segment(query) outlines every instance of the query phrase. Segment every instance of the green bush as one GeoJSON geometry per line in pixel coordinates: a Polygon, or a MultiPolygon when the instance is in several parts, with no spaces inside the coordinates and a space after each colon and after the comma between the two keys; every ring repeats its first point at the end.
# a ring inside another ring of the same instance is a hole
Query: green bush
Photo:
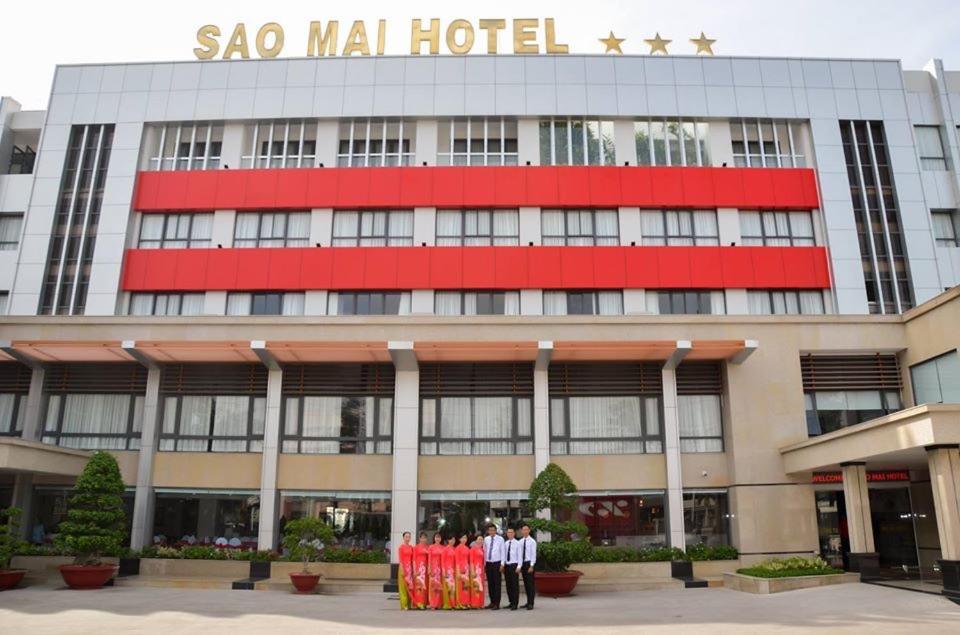
{"type": "Polygon", "coordinates": [[[130,557],[165,559],[221,560],[246,561],[271,561],[279,559],[279,554],[273,551],[258,551],[234,549],[222,549],[210,546],[196,545],[183,547],[149,546],[138,552],[129,552],[130,557]]]}
{"type": "Polygon", "coordinates": [[[12,557],[23,549],[28,544],[19,537],[19,518],[22,513],[21,509],[14,507],[10,507],[4,510],[0,510],[0,570],[9,568],[12,557]]]}
{"type": "Polygon", "coordinates": [[[693,561],[720,560],[733,560],[738,559],[739,555],[738,550],[731,546],[726,545],[710,546],[699,544],[686,547],[685,557],[675,559],[681,559],[693,561]]]}
{"type": "Polygon", "coordinates": [[[794,556],[786,559],[772,558],[752,567],[738,569],[738,573],[756,577],[771,578],[835,574],[843,573],[843,570],[832,567],[819,556],[809,557],[794,556]]]}
{"type": "Polygon", "coordinates": [[[335,563],[347,563],[378,564],[387,563],[388,559],[386,553],[382,550],[361,550],[331,547],[324,549],[321,555],[321,561],[335,563]]]}
{"type": "Polygon", "coordinates": [[[94,453],[77,480],[73,490],[73,495],[69,500],[66,520],[60,523],[55,544],[75,555],[76,565],[93,565],[100,564],[102,556],[119,553],[125,536],[125,514],[121,496],[125,489],[116,460],[112,455],[106,452],[99,451],[94,453]]]}
{"type": "Polygon", "coordinates": [[[291,559],[303,561],[303,573],[308,573],[308,563],[317,559],[324,546],[333,540],[334,534],[332,527],[324,521],[318,518],[306,516],[288,522],[284,528],[283,545],[287,549],[291,559]]]}

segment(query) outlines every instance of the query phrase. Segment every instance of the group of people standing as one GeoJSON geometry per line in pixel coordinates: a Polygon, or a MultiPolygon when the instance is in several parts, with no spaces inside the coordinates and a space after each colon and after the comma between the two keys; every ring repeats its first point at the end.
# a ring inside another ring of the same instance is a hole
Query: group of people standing
{"type": "Polygon", "coordinates": [[[501,579],[505,580],[510,610],[519,608],[519,580],[523,581],[527,601],[525,607],[528,611],[533,609],[535,596],[534,577],[537,543],[530,535],[530,526],[522,524],[519,539],[513,528],[507,529],[506,539],[498,534],[495,524],[488,524],[486,536],[478,535],[472,540],[468,535],[443,537],[440,532],[433,534],[433,544],[428,544],[427,533],[420,532],[417,545],[411,544],[411,532],[403,532],[403,543],[398,549],[399,565],[398,583],[401,609],[476,609],[485,608],[496,610],[501,609],[501,579]],[[485,607],[485,597],[490,598],[485,607]]]}

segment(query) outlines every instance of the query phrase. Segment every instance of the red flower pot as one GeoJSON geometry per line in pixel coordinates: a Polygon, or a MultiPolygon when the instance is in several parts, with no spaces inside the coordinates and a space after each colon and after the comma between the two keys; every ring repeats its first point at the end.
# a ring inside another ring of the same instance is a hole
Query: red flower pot
{"type": "Polygon", "coordinates": [[[320,574],[305,573],[299,572],[289,574],[291,581],[295,588],[297,593],[306,594],[314,592],[320,578],[320,574]]]}
{"type": "Polygon", "coordinates": [[[61,565],[59,570],[66,584],[73,589],[98,589],[102,587],[111,579],[118,569],[117,565],[61,565]]]}
{"type": "Polygon", "coordinates": [[[16,587],[26,574],[26,570],[22,569],[2,569],[0,572],[0,591],[12,589],[12,588],[16,587]]]}
{"type": "Polygon", "coordinates": [[[572,570],[564,572],[536,572],[534,577],[536,592],[540,595],[552,597],[556,597],[570,595],[576,586],[579,578],[582,574],[582,572],[572,570]]]}

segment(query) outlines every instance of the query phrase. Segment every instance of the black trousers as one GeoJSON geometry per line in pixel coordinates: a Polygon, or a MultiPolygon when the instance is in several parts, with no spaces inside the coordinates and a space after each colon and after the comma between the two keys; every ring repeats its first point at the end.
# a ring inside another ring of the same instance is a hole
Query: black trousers
{"type": "Polygon", "coordinates": [[[527,606],[533,607],[535,596],[534,571],[528,560],[521,564],[521,573],[523,580],[525,592],[527,599],[527,606]]]}
{"type": "Polygon", "coordinates": [[[485,572],[487,580],[488,589],[488,593],[491,605],[499,607],[501,602],[501,574],[500,570],[501,562],[486,562],[485,567],[485,572]]]}
{"type": "Polygon", "coordinates": [[[517,563],[512,564],[506,564],[504,574],[509,605],[512,607],[517,607],[519,602],[519,575],[517,572],[517,563]]]}

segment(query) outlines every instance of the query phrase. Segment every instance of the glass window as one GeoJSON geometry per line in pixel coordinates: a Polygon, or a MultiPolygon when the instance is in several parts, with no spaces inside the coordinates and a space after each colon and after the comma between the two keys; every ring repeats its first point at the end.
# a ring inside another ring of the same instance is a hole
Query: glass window
{"type": "Polygon", "coordinates": [[[412,165],[415,149],[416,126],[415,121],[400,119],[355,119],[341,122],[339,128],[338,167],[368,167],[412,165]]]}
{"type": "Polygon", "coordinates": [[[748,246],[814,246],[815,242],[812,215],[808,212],[740,211],[739,216],[741,231],[741,244],[748,246]]]}
{"type": "Polygon", "coordinates": [[[597,546],[607,546],[641,548],[661,548],[666,546],[666,532],[665,497],[662,491],[637,493],[624,493],[612,495],[592,496],[582,495],[577,498],[576,506],[571,510],[553,510],[553,518],[562,521],[576,521],[587,525],[590,542],[597,546]]]}
{"type": "Polygon", "coordinates": [[[408,210],[392,211],[374,211],[335,211],[333,221],[333,246],[413,246],[413,212],[408,210]]]}
{"type": "Polygon", "coordinates": [[[543,291],[543,305],[544,315],[623,315],[623,298],[622,291],[543,291]]]}
{"type": "Polygon", "coordinates": [[[647,311],[652,313],[664,315],[676,314],[699,315],[720,315],[725,314],[725,296],[723,291],[719,290],[708,291],[700,290],[659,290],[646,292],[647,311]]]}
{"type": "Polygon", "coordinates": [[[243,137],[243,154],[241,158],[241,168],[294,168],[315,166],[316,154],[317,122],[313,120],[277,120],[256,122],[244,126],[243,137]]]}
{"type": "Polygon", "coordinates": [[[960,353],[952,351],[943,355],[915,365],[910,368],[915,404],[934,403],[960,403],[960,353]]]}
{"type": "Polygon", "coordinates": [[[800,145],[801,123],[781,120],[745,119],[743,120],[731,120],[730,126],[734,163],[739,167],[805,167],[805,158],[800,145]]]}
{"type": "Polygon", "coordinates": [[[238,395],[169,395],[163,397],[163,420],[159,449],[166,451],[220,452],[262,452],[266,405],[266,396],[238,395]]]}
{"type": "Polygon", "coordinates": [[[708,149],[708,123],[702,121],[650,119],[634,121],[634,132],[638,166],[711,166],[708,149]]]}
{"type": "Polygon", "coordinates": [[[482,246],[501,245],[514,246],[519,244],[519,210],[438,210],[436,217],[436,246],[482,246]]]}
{"type": "Polygon", "coordinates": [[[541,215],[542,237],[542,245],[593,246],[612,246],[619,245],[619,219],[617,210],[544,210],[541,215]]]}
{"type": "Polygon", "coordinates": [[[206,295],[201,293],[167,294],[139,293],[132,293],[130,299],[128,314],[136,316],[193,316],[202,314],[206,295]]]}
{"type": "Polygon", "coordinates": [[[15,250],[19,242],[23,217],[23,214],[0,214],[0,251],[7,250],[15,250]]]}
{"type": "Polygon", "coordinates": [[[455,165],[459,166],[474,165],[518,165],[517,121],[513,118],[478,117],[445,120],[438,121],[438,165],[455,165]]]}
{"type": "Polygon", "coordinates": [[[809,436],[817,436],[879,417],[901,409],[901,399],[898,391],[866,390],[868,391],[827,391],[805,392],[806,419],[809,436]]]}
{"type": "Polygon", "coordinates": [[[386,550],[390,538],[391,516],[391,501],[389,493],[347,493],[306,493],[283,494],[281,501],[280,534],[287,521],[305,517],[320,518],[333,527],[336,546],[340,548],[368,551],[377,551],[386,550]]]}
{"type": "Polygon", "coordinates": [[[18,436],[22,433],[26,410],[27,395],[16,393],[0,393],[0,436],[18,436]]]}
{"type": "Polygon", "coordinates": [[[540,120],[540,165],[616,165],[616,159],[613,128],[613,122],[608,120],[588,120],[573,118],[552,118],[540,120]]]}
{"type": "Polygon", "coordinates": [[[678,395],[677,400],[680,443],[681,452],[723,452],[723,442],[721,396],[712,394],[704,395],[678,395]]]}
{"type": "Polygon", "coordinates": [[[154,144],[150,153],[149,170],[197,170],[216,169],[220,167],[223,136],[223,124],[217,122],[207,123],[180,123],[152,126],[148,129],[154,144]]]}
{"type": "Polygon", "coordinates": [[[154,517],[153,540],[156,545],[184,547],[196,545],[230,547],[246,550],[257,550],[260,510],[259,492],[213,493],[202,493],[167,491],[156,493],[154,517]]]}
{"type": "Polygon", "coordinates": [[[43,435],[43,442],[66,447],[82,449],[138,449],[140,444],[140,433],[143,411],[143,395],[119,394],[58,393],[47,395],[46,410],[43,435]]]}
{"type": "Polygon", "coordinates": [[[712,546],[729,545],[729,519],[727,493],[712,491],[695,492],[685,491],[683,495],[683,503],[685,542],[686,546],[703,545],[712,546]]]}
{"type": "Polygon", "coordinates": [[[804,291],[782,290],[748,290],[748,303],[750,315],[816,315],[825,313],[824,301],[822,292],[818,290],[804,291]]]}
{"type": "Polygon", "coordinates": [[[173,248],[207,248],[211,246],[211,241],[213,221],[213,214],[209,213],[165,214],[141,214],[140,234],[138,247],[142,249],[173,248]]]}
{"type": "Polygon", "coordinates": [[[618,396],[552,396],[550,402],[551,442],[551,454],[610,454],[659,453],[663,451],[660,421],[660,398],[655,396],[622,395],[618,396]]]}
{"type": "Polygon", "coordinates": [[[940,128],[939,126],[921,125],[914,126],[921,166],[925,170],[947,170],[947,165],[940,128]]]}
{"type": "Polygon", "coordinates": [[[532,399],[528,397],[505,396],[457,396],[421,399],[421,436],[420,453],[426,455],[503,455],[532,453],[532,399]]]}
{"type": "Polygon", "coordinates": [[[459,536],[465,534],[472,536],[485,534],[487,524],[494,523],[502,533],[509,526],[516,527],[524,517],[524,501],[521,496],[525,496],[527,492],[499,492],[495,493],[479,491],[472,495],[462,492],[431,492],[427,494],[421,494],[418,512],[419,525],[418,531],[432,532],[441,531],[446,535],[459,536]]]}
{"type": "Polygon", "coordinates": [[[294,396],[284,398],[284,410],[283,451],[290,453],[317,454],[390,454],[392,449],[393,398],[389,397],[363,396],[294,396]]]}
{"type": "Polygon", "coordinates": [[[641,233],[643,245],[666,245],[689,246],[719,245],[719,236],[716,210],[688,211],[641,211],[641,233]]]}
{"type": "MultiPolygon", "coordinates": [[[[60,523],[66,520],[69,503],[74,494],[73,488],[43,486],[37,486],[33,491],[31,518],[22,518],[22,524],[28,531],[28,538],[31,543],[37,545],[53,546],[59,530],[60,523]]],[[[132,524],[135,493],[134,489],[127,489],[121,495],[125,518],[125,528],[122,546],[129,546],[132,524]]]]}
{"type": "Polygon", "coordinates": [[[931,216],[933,223],[934,236],[936,240],[937,245],[943,247],[956,247],[960,246],[960,218],[956,210],[931,210],[931,216]]]}
{"type": "Polygon", "coordinates": [[[264,292],[248,293],[241,292],[227,294],[226,314],[234,316],[257,315],[290,316],[304,316],[305,304],[305,294],[301,292],[264,292]]]}
{"type": "Polygon", "coordinates": [[[406,291],[341,291],[328,294],[328,315],[405,315],[410,313],[411,294],[406,291]]]}
{"type": "Polygon", "coordinates": [[[470,291],[466,292],[454,291],[436,291],[434,295],[435,307],[434,314],[451,316],[462,315],[520,315],[520,296],[519,291],[470,291]]]}
{"type": "Polygon", "coordinates": [[[253,212],[251,213],[238,213],[236,216],[233,247],[309,247],[311,216],[310,212],[253,212]]]}

